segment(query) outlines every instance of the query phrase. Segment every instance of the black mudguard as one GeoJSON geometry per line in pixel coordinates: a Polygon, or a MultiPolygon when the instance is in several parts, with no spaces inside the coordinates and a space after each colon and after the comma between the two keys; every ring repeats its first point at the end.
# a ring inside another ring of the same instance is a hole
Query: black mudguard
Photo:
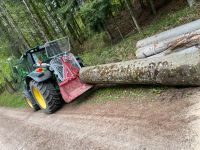
{"type": "Polygon", "coordinates": [[[40,73],[33,71],[35,72],[32,72],[28,75],[26,76],[31,78],[35,81],[38,82],[42,82],[47,80],[51,78],[51,72],[48,70],[45,71],[40,73]]]}
{"type": "Polygon", "coordinates": [[[29,82],[32,80],[33,80],[40,83],[41,82],[45,81],[51,78],[52,76],[51,72],[48,70],[45,71],[40,73],[34,71],[27,75],[26,80],[27,85],[29,86],[29,82]]]}

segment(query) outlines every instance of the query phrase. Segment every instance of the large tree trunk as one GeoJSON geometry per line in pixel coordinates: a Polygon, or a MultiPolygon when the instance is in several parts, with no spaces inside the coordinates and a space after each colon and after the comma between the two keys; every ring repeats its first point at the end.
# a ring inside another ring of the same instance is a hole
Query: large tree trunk
{"type": "Polygon", "coordinates": [[[48,37],[48,39],[54,40],[53,39],[53,37],[49,31],[48,26],[45,22],[37,8],[36,3],[35,5],[35,1],[31,0],[28,0],[28,1],[30,5],[31,6],[32,6],[34,12],[37,17],[36,16],[36,21],[37,19],[40,23],[43,29],[43,30],[48,37]]]}
{"type": "Polygon", "coordinates": [[[91,84],[141,84],[160,85],[183,86],[200,86],[200,48],[195,52],[187,54],[183,53],[175,53],[164,57],[152,58],[142,59],[116,63],[102,65],[82,68],[80,71],[80,78],[83,82],[91,84]]]}
{"type": "Polygon", "coordinates": [[[26,48],[30,48],[30,43],[29,45],[28,41],[24,35],[21,30],[18,26],[14,19],[11,15],[9,11],[7,10],[5,5],[3,4],[5,3],[1,3],[0,8],[0,9],[5,13],[1,15],[5,15],[5,18],[13,28],[15,30],[19,37],[22,41],[24,45],[26,48]]]}
{"type": "Polygon", "coordinates": [[[167,50],[158,54],[148,57],[149,58],[161,57],[174,53],[178,52],[179,54],[184,53],[184,54],[193,53],[199,50],[198,46],[194,46],[187,48],[183,49],[181,48],[173,51],[169,50],[167,50]]]}
{"type": "Polygon", "coordinates": [[[185,34],[162,41],[158,43],[154,43],[144,47],[140,48],[136,51],[136,57],[139,58],[145,58],[150,56],[155,55],[164,51],[169,50],[173,51],[174,50],[183,47],[185,48],[193,46],[199,44],[200,40],[200,30],[197,30],[190,33],[186,34],[185,34]]]}
{"type": "Polygon", "coordinates": [[[5,75],[1,69],[0,72],[1,76],[3,76],[4,81],[6,85],[4,85],[8,87],[5,89],[7,89],[10,94],[11,92],[11,94],[15,92],[16,90],[12,84],[5,75]]]}
{"type": "Polygon", "coordinates": [[[49,42],[48,38],[43,30],[40,26],[36,18],[29,7],[27,1],[25,0],[23,0],[23,2],[28,12],[30,13],[31,17],[33,20],[35,24],[39,30],[40,34],[41,32],[42,38],[45,39],[43,40],[47,42],[48,40],[49,42]]]}
{"type": "Polygon", "coordinates": [[[3,19],[5,18],[1,18],[4,16],[0,17],[0,29],[4,34],[7,39],[8,39],[8,44],[9,42],[8,46],[9,52],[11,56],[16,56],[18,59],[22,54],[18,46],[17,48],[15,44],[16,42],[16,40],[12,34],[13,32],[12,27],[10,27],[7,23],[7,26],[4,25],[3,21],[7,21],[3,19]]]}
{"type": "Polygon", "coordinates": [[[172,38],[179,36],[183,34],[186,34],[199,29],[200,27],[200,19],[195,21],[194,21],[177,27],[160,33],[153,36],[149,37],[145,39],[143,39],[137,42],[136,47],[139,48],[146,46],[150,44],[156,44],[162,41],[172,38]]]}
{"type": "MultiPolygon", "coordinates": [[[[43,15],[48,26],[49,26],[49,30],[50,28],[52,34],[55,39],[56,37],[59,38],[57,36],[59,35],[56,31],[53,25],[53,23],[50,19],[50,17],[47,12],[43,10],[43,15]]],[[[50,31],[49,31],[49,32],[50,32],[50,31]]]]}
{"type": "Polygon", "coordinates": [[[42,31],[41,33],[39,26],[38,28],[38,24],[35,23],[36,19],[35,21],[33,17],[32,19],[32,14],[30,18],[30,14],[31,13],[28,9],[30,8],[26,8],[29,6],[26,7],[24,4],[25,7],[25,11],[24,9],[25,13],[25,15],[29,23],[32,24],[30,31],[31,32],[33,32],[31,34],[33,35],[35,40],[37,44],[41,43],[41,41],[47,41],[45,40],[44,40],[43,35],[44,33],[42,35],[42,31]]]}
{"type": "Polygon", "coordinates": [[[50,14],[53,20],[54,20],[62,35],[62,36],[66,36],[67,34],[67,33],[61,22],[58,17],[55,13],[55,11],[51,5],[49,5],[50,9],[49,9],[47,4],[45,4],[46,9],[49,14],[49,16],[50,14]]]}
{"type": "Polygon", "coordinates": [[[141,29],[136,18],[133,13],[132,9],[129,2],[127,1],[129,0],[124,0],[126,4],[128,10],[131,16],[133,22],[136,27],[136,29],[139,31],[137,32],[141,32],[141,29]]]}

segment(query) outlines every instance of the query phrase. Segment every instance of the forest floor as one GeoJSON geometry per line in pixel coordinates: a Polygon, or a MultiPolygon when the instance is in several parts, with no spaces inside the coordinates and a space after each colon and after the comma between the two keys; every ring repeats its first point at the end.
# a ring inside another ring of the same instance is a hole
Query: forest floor
{"type": "Polygon", "coordinates": [[[175,150],[180,149],[185,150],[200,149],[200,120],[199,116],[200,112],[200,88],[175,88],[171,89],[168,89],[162,92],[149,95],[144,95],[136,97],[120,97],[117,102],[110,101],[103,104],[92,104],[88,101],[74,101],[73,103],[66,105],[59,111],[52,115],[46,115],[39,111],[34,113],[27,109],[18,109],[4,108],[0,107],[0,144],[1,150],[32,150],[36,149],[49,150],[54,149],[59,150],[80,149],[84,150],[87,149],[116,150],[120,149],[135,150],[175,150]]]}

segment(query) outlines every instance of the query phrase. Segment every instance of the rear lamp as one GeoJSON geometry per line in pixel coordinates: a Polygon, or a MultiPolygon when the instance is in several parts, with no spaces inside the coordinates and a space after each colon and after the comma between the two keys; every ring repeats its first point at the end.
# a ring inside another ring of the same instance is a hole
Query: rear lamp
{"type": "Polygon", "coordinates": [[[34,71],[39,72],[43,72],[43,68],[38,68],[34,71]]]}

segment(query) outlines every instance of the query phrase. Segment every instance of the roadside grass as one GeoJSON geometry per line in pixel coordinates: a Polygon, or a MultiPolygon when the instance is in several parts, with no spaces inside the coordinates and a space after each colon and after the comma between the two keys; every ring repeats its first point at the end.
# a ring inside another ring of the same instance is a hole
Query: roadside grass
{"type": "Polygon", "coordinates": [[[26,105],[24,101],[20,92],[18,93],[19,92],[12,94],[7,93],[9,92],[4,92],[0,97],[0,106],[7,107],[19,108],[20,107],[25,107],[26,105]]]}
{"type": "Polygon", "coordinates": [[[148,86],[130,85],[126,85],[124,86],[119,86],[105,87],[99,88],[92,93],[88,98],[89,98],[88,102],[90,103],[94,103],[101,104],[105,103],[109,101],[113,101],[128,100],[134,100],[138,101],[142,100],[141,97],[148,97],[149,102],[154,100],[153,97],[155,94],[159,94],[165,90],[169,88],[165,87],[148,86]]]}

